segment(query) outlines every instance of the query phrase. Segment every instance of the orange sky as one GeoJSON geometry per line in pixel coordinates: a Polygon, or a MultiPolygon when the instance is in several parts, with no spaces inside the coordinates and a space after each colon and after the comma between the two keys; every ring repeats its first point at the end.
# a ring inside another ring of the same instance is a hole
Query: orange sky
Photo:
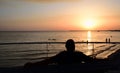
{"type": "Polygon", "coordinates": [[[19,1],[11,0],[1,0],[0,3],[0,31],[31,31],[35,30],[39,31],[44,30],[120,30],[120,4],[120,0],[51,0],[53,1],[47,0],[23,0],[19,1]],[[90,28],[88,28],[89,23],[90,24],[94,24],[94,26],[90,26],[90,28]]]}

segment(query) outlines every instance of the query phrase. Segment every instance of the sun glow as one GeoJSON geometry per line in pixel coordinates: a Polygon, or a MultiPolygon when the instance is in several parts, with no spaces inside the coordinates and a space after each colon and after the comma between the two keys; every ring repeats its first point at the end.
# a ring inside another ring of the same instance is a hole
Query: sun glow
{"type": "Polygon", "coordinates": [[[84,20],[83,23],[83,27],[87,29],[91,29],[95,28],[95,20],[91,19],[86,19],[88,20],[84,20]]]}
{"type": "Polygon", "coordinates": [[[93,21],[89,20],[85,22],[85,26],[88,27],[92,27],[93,25],[93,21]]]}

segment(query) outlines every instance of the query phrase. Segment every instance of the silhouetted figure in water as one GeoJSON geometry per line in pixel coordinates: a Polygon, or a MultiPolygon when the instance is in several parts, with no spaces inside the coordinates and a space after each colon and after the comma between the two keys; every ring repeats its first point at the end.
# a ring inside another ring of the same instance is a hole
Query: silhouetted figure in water
{"type": "Polygon", "coordinates": [[[38,66],[43,65],[58,64],[68,64],[83,63],[89,63],[93,61],[93,58],[92,58],[88,56],[87,56],[81,52],[75,51],[75,44],[74,40],[70,39],[68,40],[67,40],[65,45],[66,49],[66,51],[63,51],[54,56],[50,58],[39,62],[33,63],[28,63],[24,65],[27,66],[38,66]]]}
{"type": "Polygon", "coordinates": [[[111,41],[111,39],[109,38],[107,39],[106,37],[106,43],[110,43],[111,41]]]}
{"type": "Polygon", "coordinates": [[[106,44],[108,42],[106,37],[106,44]]]}
{"type": "Polygon", "coordinates": [[[109,44],[110,42],[110,37],[108,40],[109,44]]]}

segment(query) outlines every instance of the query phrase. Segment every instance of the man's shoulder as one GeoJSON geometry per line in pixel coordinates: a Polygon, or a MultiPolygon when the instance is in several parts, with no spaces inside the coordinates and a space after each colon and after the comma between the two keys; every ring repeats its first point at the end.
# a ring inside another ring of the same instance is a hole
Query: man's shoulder
{"type": "Polygon", "coordinates": [[[62,51],[58,53],[58,55],[65,54],[68,52],[66,51],[62,51]]]}
{"type": "Polygon", "coordinates": [[[59,56],[67,54],[66,53],[66,51],[62,51],[57,54],[54,56],[59,56]]]}
{"type": "MultiPolygon", "coordinates": [[[[65,51],[63,51],[59,53],[57,54],[69,54],[69,52],[65,51]]],[[[83,52],[76,51],[71,54],[83,54],[83,52]]]]}
{"type": "Polygon", "coordinates": [[[77,56],[87,56],[82,52],[76,51],[73,53],[77,56]]]}
{"type": "Polygon", "coordinates": [[[83,52],[77,51],[76,51],[73,53],[79,54],[83,54],[83,52]]]}

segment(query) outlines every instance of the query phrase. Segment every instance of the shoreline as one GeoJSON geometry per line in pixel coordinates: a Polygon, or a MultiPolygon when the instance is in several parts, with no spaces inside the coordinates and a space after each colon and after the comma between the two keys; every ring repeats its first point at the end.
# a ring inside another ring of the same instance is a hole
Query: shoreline
{"type": "Polygon", "coordinates": [[[105,73],[103,72],[109,73],[113,73],[113,71],[119,71],[120,73],[120,57],[119,59],[120,55],[120,49],[117,50],[117,51],[108,56],[107,60],[109,61],[107,61],[94,63],[88,64],[80,64],[66,65],[54,65],[44,66],[34,67],[29,69],[25,69],[22,67],[18,67],[4,68],[0,68],[0,73],[12,73],[10,72],[15,73],[26,73],[27,70],[27,73],[35,72],[39,73],[40,72],[49,73],[53,72],[51,73],[68,73],[66,72],[73,73],[78,73],[80,72],[85,73],[83,72],[87,73],[85,72],[100,73],[105,73]]]}
{"type": "Polygon", "coordinates": [[[27,69],[26,70],[23,66],[13,67],[3,67],[5,68],[0,67],[0,73],[26,73],[27,70],[27,73],[31,73],[32,72],[35,73],[33,72],[40,73],[40,72],[47,73],[81,73],[79,72],[85,73],[89,72],[96,73],[107,73],[111,72],[110,73],[114,71],[119,71],[120,73],[120,44],[115,44],[113,45],[108,45],[108,48],[104,48],[106,49],[100,51],[99,53],[98,51],[98,54],[107,50],[108,50],[112,53],[109,55],[108,55],[107,59],[103,60],[105,59],[101,60],[97,61],[98,62],[83,64],[85,63],[81,64],[77,64],[63,65],[54,65],[44,66],[34,67],[27,69]],[[28,72],[29,70],[30,72],[28,72]],[[117,45],[119,46],[116,46],[117,45]],[[112,52],[113,51],[115,52],[112,52]]]}

